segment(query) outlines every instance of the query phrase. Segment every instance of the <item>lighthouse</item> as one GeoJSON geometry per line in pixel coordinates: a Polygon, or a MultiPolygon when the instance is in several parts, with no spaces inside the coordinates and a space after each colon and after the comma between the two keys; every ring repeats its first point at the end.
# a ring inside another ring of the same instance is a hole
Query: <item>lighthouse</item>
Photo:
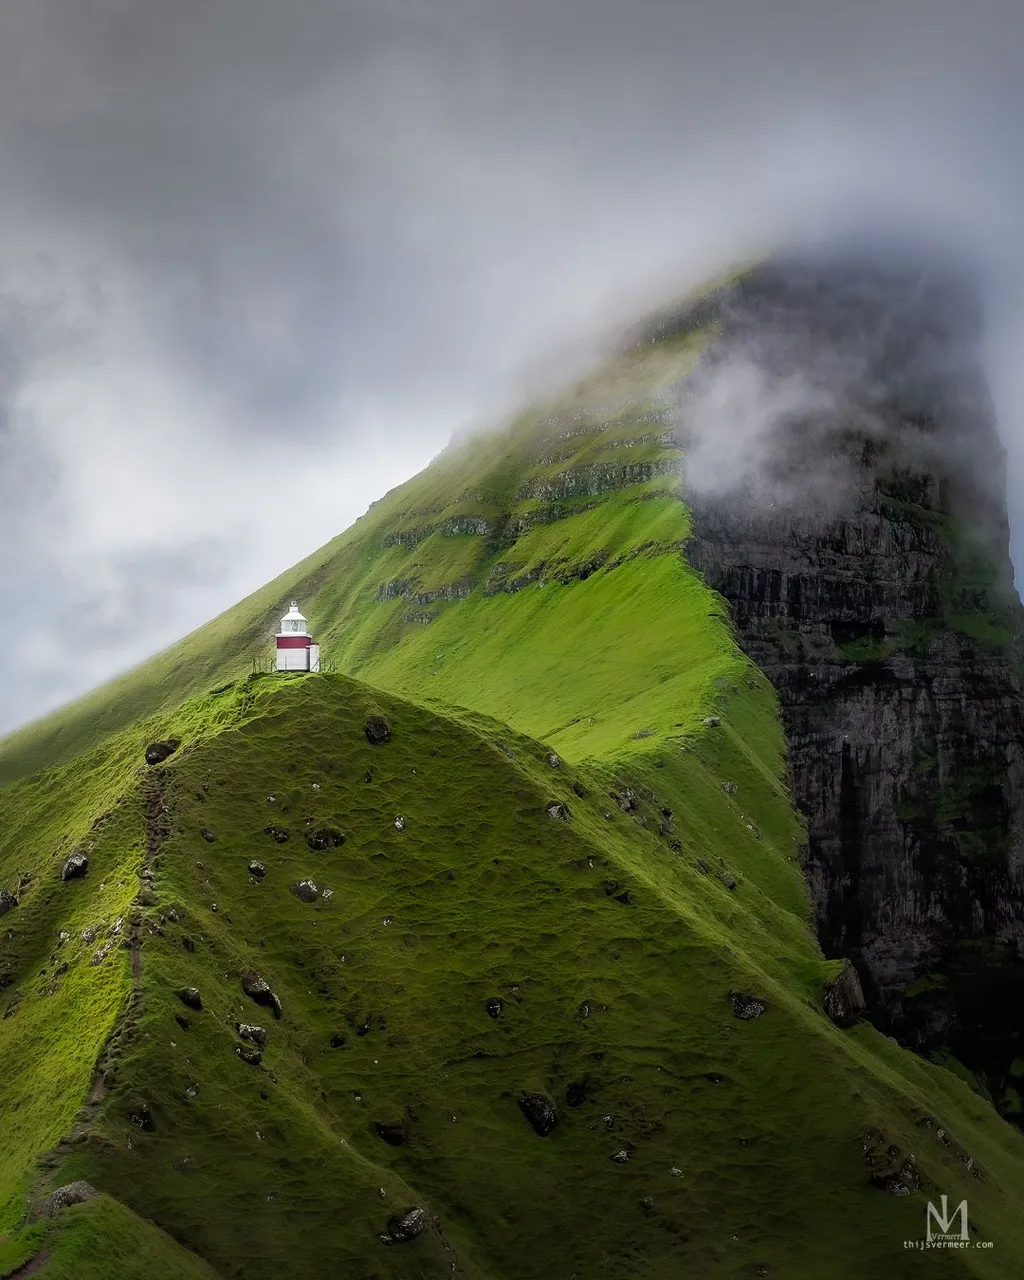
{"type": "Polygon", "coordinates": [[[276,637],[276,670],[281,671],[303,671],[316,672],[320,670],[319,646],[313,642],[306,618],[299,612],[297,601],[292,600],[289,611],[282,617],[279,630],[276,637]]]}

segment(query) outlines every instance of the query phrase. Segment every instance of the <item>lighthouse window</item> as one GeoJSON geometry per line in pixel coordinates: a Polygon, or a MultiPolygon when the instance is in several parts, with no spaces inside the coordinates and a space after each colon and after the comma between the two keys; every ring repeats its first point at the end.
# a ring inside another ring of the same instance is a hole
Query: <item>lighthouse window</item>
{"type": "Polygon", "coordinates": [[[298,631],[300,625],[298,621],[290,621],[290,629],[293,631],[298,631]]]}

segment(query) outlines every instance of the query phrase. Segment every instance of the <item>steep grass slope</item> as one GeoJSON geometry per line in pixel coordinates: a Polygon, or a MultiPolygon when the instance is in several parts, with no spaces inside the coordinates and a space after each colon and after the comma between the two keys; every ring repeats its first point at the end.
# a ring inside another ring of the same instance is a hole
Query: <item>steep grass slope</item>
{"type": "Polygon", "coordinates": [[[0,782],[27,775],[87,749],[107,735],[189,696],[245,674],[268,657],[277,620],[295,594],[316,629],[323,655],[340,669],[417,697],[432,696],[501,716],[580,755],[624,742],[670,700],[651,692],[660,682],[675,682],[665,693],[687,708],[688,724],[699,722],[695,697],[731,645],[714,598],[701,590],[698,577],[680,568],[677,551],[687,532],[687,515],[675,495],[679,454],[672,442],[670,390],[685,375],[712,333],[700,332],[637,348],[611,361],[559,400],[526,413],[503,430],[451,446],[425,471],[377,503],[352,528],[277,580],[137,670],[0,743],[0,782]],[[594,701],[622,702],[621,716],[610,721],[594,701]],[[579,663],[580,628],[586,628],[587,664],[579,663]],[[594,717],[593,733],[581,723],[594,717]]]}
{"type": "MultiPolygon", "coordinates": [[[[168,1250],[167,1275],[279,1276],[792,1275],[1012,1275],[1024,1262],[1014,1194],[1024,1170],[1024,1141],[952,1075],[914,1059],[864,1026],[843,1033],[820,1012],[821,986],[834,971],[809,938],[800,874],[785,852],[796,832],[787,797],[750,743],[772,701],[758,679],[723,690],[723,724],[643,763],[552,764],[550,748],[479,716],[446,717],[340,676],[259,677],[189,703],[158,725],[183,743],[163,766],[135,767],[152,723],[5,795],[8,821],[44,796],[59,799],[88,777],[125,788],[106,822],[81,813],[91,863],[84,879],[54,879],[69,846],[29,841],[3,853],[3,875],[19,860],[35,878],[5,922],[13,935],[4,1036],[23,1029],[75,1064],[51,1086],[27,1038],[5,1065],[26,1106],[35,1090],[37,1142],[4,1152],[10,1265],[48,1249],[43,1275],[71,1277],[134,1229],[143,1248],[168,1250]],[[969,1199],[975,1229],[997,1249],[926,1259],[902,1247],[923,1231],[923,1195],[894,1196],[871,1186],[869,1175],[897,1171],[911,1152],[923,1193],[969,1199]],[[19,1228],[26,1196],[82,1177],[110,1196],[19,1228]],[[552,1133],[538,1137],[518,1105],[524,1091],[548,1096],[559,1113],[552,1133]],[[76,995],[106,981],[114,1019],[71,1021],[76,995]],[[382,1244],[390,1218],[421,1207],[428,1225],[414,1240],[382,1244]],[[281,1016],[246,996],[242,980],[258,971],[281,1002],[281,1016]],[[768,1002],[760,1018],[738,1019],[731,992],[768,1002]],[[369,715],[386,716],[392,738],[374,747],[363,732],[369,715]],[[31,1161],[63,1128],[68,1134],[37,1169],[31,1161]],[[267,1040],[241,1038],[237,1024],[262,1026],[267,1040]],[[316,883],[312,902],[292,890],[305,879],[316,883]],[[90,1091],[89,1055],[101,1057],[90,1091]]],[[[138,1274],[119,1260],[108,1275],[138,1274]]]]}
{"type": "Polygon", "coordinates": [[[563,397],[491,436],[457,444],[308,561],[139,669],[0,745],[0,884],[19,900],[0,923],[0,1277],[34,1258],[47,1276],[79,1277],[102,1253],[113,1277],[136,1275],[144,1258],[165,1275],[424,1277],[719,1276],[1010,1275],[1024,1269],[1024,1240],[1014,1206],[1024,1183],[1024,1141],[960,1080],[860,1025],[842,1032],[822,1014],[822,986],[837,973],[814,944],[797,854],[803,835],[786,789],[784,743],[773,690],[733,643],[722,603],[680,556],[690,521],[679,499],[671,414],[673,391],[713,333],[678,329],[615,358],[563,397]],[[298,595],[339,675],[246,677],[290,595],[298,595]],[[976,1234],[995,1248],[926,1258],[902,1245],[923,1235],[927,1198],[968,1199],[976,1234]],[[46,1190],[81,1178],[106,1193],[48,1219],[33,1216],[46,1190]],[[538,1137],[518,1105],[523,1093],[547,1096],[559,1114],[553,1131],[538,1137]],[[415,1206],[425,1227],[413,1240],[382,1244],[389,1222],[415,1206]],[[145,743],[173,736],[182,744],[164,765],[142,764],[145,743]],[[242,988],[258,972],[281,1000],[281,1018],[242,988]],[[368,715],[386,716],[392,740],[374,747],[363,732],[368,715]],[[73,851],[90,858],[84,878],[59,878],[73,851]]]}

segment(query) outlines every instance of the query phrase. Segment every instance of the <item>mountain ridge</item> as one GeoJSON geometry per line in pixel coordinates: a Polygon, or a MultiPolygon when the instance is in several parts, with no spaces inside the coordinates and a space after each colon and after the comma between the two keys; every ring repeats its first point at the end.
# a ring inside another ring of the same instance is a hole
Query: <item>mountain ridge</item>
{"type": "Polygon", "coordinates": [[[918,1058],[866,1022],[849,964],[820,951],[804,869],[808,829],[792,802],[793,765],[775,689],[744,648],[710,566],[687,563],[703,513],[679,495],[680,438],[672,410],[719,341],[732,278],[572,388],[491,435],[460,441],[325,548],[141,668],[0,744],[0,881],[17,900],[0,932],[0,1113],[8,1132],[0,1177],[0,1276],[47,1251],[40,1274],[77,1278],[99,1248],[118,1278],[144,1275],[131,1241],[187,1276],[316,1276],[343,1267],[367,1276],[729,1275],[891,1275],[1002,1276],[1024,1266],[1015,1196],[1024,1183],[1024,1137],[999,1117],[964,1068],[918,1058]],[[256,672],[282,604],[297,595],[336,674],[276,675],[256,672]],[[940,1255],[903,1248],[923,1234],[927,1199],[969,1199],[975,1235],[994,1247],[940,1255]],[[56,1188],[80,1180],[103,1193],[44,1220],[32,1208],[56,1188]],[[152,741],[178,743],[166,759],[145,763],[152,741]],[[72,854],[89,859],[86,875],[62,878],[72,854]],[[369,716],[387,721],[386,742],[365,733],[369,716]]]}

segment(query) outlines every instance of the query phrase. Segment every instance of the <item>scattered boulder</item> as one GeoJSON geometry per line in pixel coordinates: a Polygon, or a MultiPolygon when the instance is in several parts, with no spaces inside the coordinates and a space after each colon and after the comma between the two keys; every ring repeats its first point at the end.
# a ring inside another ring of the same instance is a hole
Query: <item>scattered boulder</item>
{"type": "Polygon", "coordinates": [[[211,843],[215,842],[216,836],[206,827],[200,829],[200,835],[206,842],[211,843]]]}
{"type": "Polygon", "coordinates": [[[756,1019],[766,1012],[768,1005],[767,1001],[746,992],[731,991],[728,996],[732,1004],[734,1014],[738,1019],[746,1021],[756,1019]]]}
{"type": "Polygon", "coordinates": [[[406,823],[404,816],[398,814],[394,821],[394,827],[400,831],[404,830],[406,823]]]}
{"type": "Polygon", "coordinates": [[[0,888],[0,918],[18,906],[18,899],[5,888],[0,888]]]}
{"type": "Polygon", "coordinates": [[[244,993],[257,1004],[273,1009],[275,1018],[279,1019],[282,1015],[282,1009],[281,1002],[264,978],[256,972],[249,972],[242,977],[241,984],[244,993]]]}
{"type": "Polygon", "coordinates": [[[622,1164],[627,1163],[630,1158],[630,1154],[629,1150],[625,1148],[622,1148],[611,1155],[610,1159],[614,1162],[622,1164]]]}
{"type": "Polygon", "coordinates": [[[523,1091],[517,1101],[521,1111],[538,1135],[543,1137],[548,1135],[556,1125],[558,1118],[557,1110],[552,1099],[543,1094],[523,1091]]]}
{"type": "Polygon", "coordinates": [[[390,740],[391,732],[389,722],[381,715],[372,715],[367,718],[364,728],[364,733],[369,744],[376,746],[385,744],[390,740]]]}
{"type": "Polygon", "coordinates": [[[268,1037],[268,1033],[266,1029],[258,1025],[242,1023],[236,1023],[235,1028],[238,1035],[244,1040],[249,1041],[261,1047],[265,1047],[268,1037]]]}
{"type": "Polygon", "coordinates": [[[265,877],[267,873],[267,867],[261,862],[254,860],[248,864],[247,870],[249,874],[257,879],[261,879],[265,877]]]}
{"type": "Polygon", "coordinates": [[[487,1013],[492,1019],[497,1020],[502,1017],[504,1009],[504,1001],[499,997],[490,997],[485,1002],[485,1009],[487,1013]]]}
{"type": "Polygon", "coordinates": [[[385,1231],[380,1235],[381,1242],[388,1245],[395,1243],[409,1241],[420,1235],[427,1225],[427,1215],[423,1208],[412,1206],[392,1216],[387,1222],[385,1231]]]}
{"type": "Polygon", "coordinates": [[[88,1181],[78,1180],[61,1187],[52,1192],[42,1203],[40,1207],[40,1216],[53,1217],[66,1208],[72,1205],[82,1203],[95,1197],[100,1193],[88,1181]]]}
{"type": "Polygon", "coordinates": [[[142,1131],[149,1132],[155,1131],[156,1126],[151,1111],[146,1103],[138,1103],[130,1109],[127,1117],[129,1121],[139,1127],[142,1131]]]}
{"type": "Polygon", "coordinates": [[[568,808],[565,804],[558,802],[552,802],[547,805],[546,811],[549,817],[559,820],[568,821],[570,817],[570,812],[568,808]]]}
{"type": "Polygon", "coordinates": [[[63,865],[61,877],[64,882],[83,877],[88,873],[89,863],[88,856],[80,852],[75,852],[70,855],[63,865]]]}
{"type": "Polygon", "coordinates": [[[258,1048],[242,1046],[236,1046],[235,1053],[244,1062],[250,1065],[256,1066],[260,1065],[262,1058],[262,1053],[258,1048]]]}
{"type": "Polygon", "coordinates": [[[710,866],[702,859],[698,858],[695,862],[695,869],[701,874],[706,875],[710,873],[710,866]]]}
{"type": "Polygon", "coordinates": [[[296,882],[291,885],[291,892],[304,903],[313,903],[319,898],[319,890],[315,883],[311,879],[306,879],[301,881],[296,882]]]}
{"type": "Polygon", "coordinates": [[[289,830],[284,828],[275,826],[269,826],[264,829],[264,833],[268,835],[278,843],[282,844],[287,842],[289,838],[289,830]]]}
{"type": "Polygon", "coordinates": [[[842,971],[838,975],[825,985],[823,993],[823,1007],[826,1014],[837,1026],[844,1027],[850,1025],[867,1007],[857,972],[852,964],[847,960],[842,971]]]}
{"type": "Polygon", "coordinates": [[[180,744],[180,739],[168,739],[151,743],[145,749],[145,757],[146,763],[152,766],[161,763],[174,753],[180,744]]]}
{"type": "Polygon", "coordinates": [[[188,1007],[196,1011],[202,1010],[203,1006],[201,994],[198,988],[194,987],[185,987],[177,991],[178,998],[188,1007]]]}
{"type": "Polygon", "coordinates": [[[635,793],[630,787],[625,787],[619,792],[612,791],[609,795],[616,803],[622,812],[634,812],[637,808],[637,798],[635,793]]]}
{"type": "Polygon", "coordinates": [[[330,1047],[335,1049],[343,1047],[347,1041],[347,1037],[345,1033],[336,1033],[331,1036],[330,1042],[330,1047]]]}
{"type": "Polygon", "coordinates": [[[189,1031],[191,1024],[190,1020],[186,1015],[180,1014],[175,1014],[175,1021],[183,1031],[189,1031]]]}
{"type": "Polygon", "coordinates": [[[900,1197],[909,1196],[914,1188],[905,1181],[900,1175],[877,1175],[870,1179],[871,1185],[879,1189],[900,1197]]]}
{"type": "Polygon", "coordinates": [[[408,1130],[404,1120],[393,1122],[374,1122],[374,1130],[378,1137],[390,1146],[399,1146],[405,1144],[408,1139],[408,1130]]]}
{"type": "Polygon", "coordinates": [[[151,907],[157,905],[158,901],[157,895],[152,888],[147,886],[141,889],[136,899],[137,903],[141,906],[146,907],[151,907]]]}
{"type": "Polygon", "coordinates": [[[649,728],[642,728],[635,733],[634,738],[638,740],[642,740],[655,735],[656,731],[649,728]]]}
{"type": "Polygon", "coordinates": [[[735,891],[737,884],[735,877],[723,866],[718,870],[718,877],[728,890],[735,891]]]}
{"type": "Polygon", "coordinates": [[[561,766],[561,759],[556,753],[552,752],[547,756],[547,762],[552,769],[559,769],[561,766]]]}
{"type": "Polygon", "coordinates": [[[709,716],[704,719],[704,725],[709,728],[721,726],[721,719],[717,716],[709,716]]]}
{"type": "Polygon", "coordinates": [[[310,833],[307,837],[307,844],[311,850],[318,851],[339,847],[345,843],[345,836],[332,828],[324,827],[310,833]]]}
{"type": "Polygon", "coordinates": [[[573,792],[581,799],[585,798],[588,794],[586,787],[580,781],[575,781],[572,785],[573,792]]]}

